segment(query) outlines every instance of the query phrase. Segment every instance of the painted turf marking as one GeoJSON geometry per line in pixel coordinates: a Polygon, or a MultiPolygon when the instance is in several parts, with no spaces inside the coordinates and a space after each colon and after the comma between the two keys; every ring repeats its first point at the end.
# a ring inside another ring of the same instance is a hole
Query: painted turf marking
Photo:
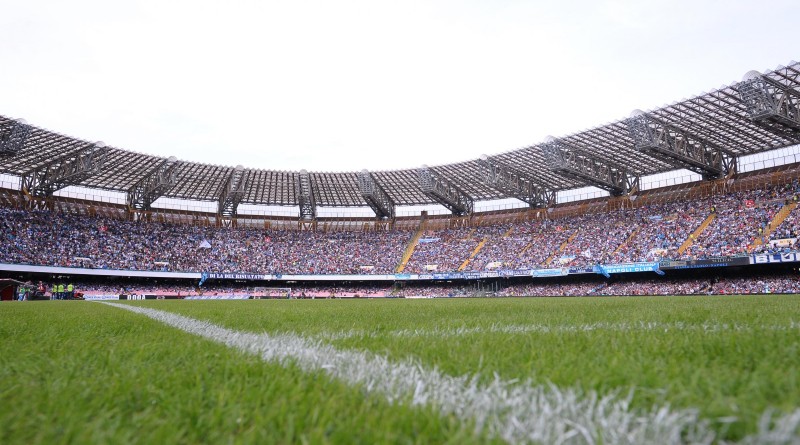
{"type": "MultiPolygon", "coordinates": [[[[632,393],[622,398],[618,393],[600,397],[597,393],[547,386],[536,386],[501,380],[497,375],[491,383],[479,383],[474,376],[452,377],[410,360],[395,362],[376,354],[338,349],[321,341],[290,334],[256,334],[228,329],[214,324],[164,311],[116,303],[103,303],[143,315],[178,329],[282,364],[293,363],[307,372],[322,371],[339,380],[363,388],[366,392],[381,394],[391,403],[431,404],[444,414],[475,422],[477,432],[483,431],[512,443],[526,442],[563,444],[568,443],[643,444],[713,443],[714,433],[694,409],[674,410],[666,407],[655,407],[648,411],[631,409],[630,404],[632,393]]],[[[746,443],[792,443],[800,423],[800,409],[774,422],[766,414],[760,425],[761,434],[745,439],[746,443]]]]}
{"type": "Polygon", "coordinates": [[[311,336],[324,340],[331,341],[354,338],[365,338],[396,337],[400,338],[427,337],[445,338],[488,333],[519,334],[536,333],[572,333],[602,331],[635,332],[697,331],[706,333],[721,332],[751,332],[756,330],[773,331],[800,331],[800,322],[793,321],[786,325],[763,325],[755,326],[738,323],[706,323],[698,324],[678,322],[641,322],[619,323],[599,322],[575,325],[549,325],[539,324],[517,325],[494,324],[487,326],[463,327],[438,327],[431,329],[405,329],[393,331],[375,331],[351,330],[332,332],[324,332],[311,336]]]}

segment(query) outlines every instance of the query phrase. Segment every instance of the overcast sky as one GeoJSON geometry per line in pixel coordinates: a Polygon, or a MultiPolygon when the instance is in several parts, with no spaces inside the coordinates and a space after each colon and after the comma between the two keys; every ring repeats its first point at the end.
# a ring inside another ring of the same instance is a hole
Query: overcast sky
{"type": "Polygon", "coordinates": [[[240,0],[218,1],[0,0],[0,113],[58,132],[130,150],[200,162],[283,170],[338,171],[396,169],[466,160],[541,142],[546,135],[561,136],[623,118],[636,108],[650,109],[738,81],[747,70],[767,70],[800,57],[800,0],[737,1],[670,0],[606,1],[258,1],[240,0]]]}

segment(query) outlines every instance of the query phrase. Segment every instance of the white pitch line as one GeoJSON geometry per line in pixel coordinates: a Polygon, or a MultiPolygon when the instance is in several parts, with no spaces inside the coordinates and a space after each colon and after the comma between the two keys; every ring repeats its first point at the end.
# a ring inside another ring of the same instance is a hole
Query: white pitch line
{"type": "MultiPolygon", "coordinates": [[[[384,397],[391,403],[406,403],[435,406],[444,414],[475,422],[477,432],[484,432],[512,443],[581,444],[646,444],[712,443],[716,437],[707,422],[699,418],[697,410],[690,409],[674,410],[667,407],[655,407],[650,410],[636,410],[630,407],[631,394],[624,398],[614,394],[600,396],[594,392],[504,381],[497,377],[489,383],[480,383],[475,376],[452,377],[412,361],[392,362],[388,358],[372,353],[338,349],[322,342],[291,334],[256,334],[228,329],[214,324],[164,311],[123,304],[104,303],[144,315],[181,330],[282,364],[293,363],[307,372],[324,371],[332,377],[384,397]]],[[[747,439],[754,443],[791,443],[800,422],[800,409],[792,417],[787,416],[773,423],[768,419],[762,422],[762,433],[747,439]]]]}
{"type": "Polygon", "coordinates": [[[312,337],[331,341],[354,338],[396,337],[400,338],[423,337],[445,338],[488,333],[518,334],[537,333],[572,333],[602,331],[637,332],[701,331],[705,333],[724,332],[751,332],[756,330],[773,331],[800,331],[800,322],[793,321],[786,325],[762,325],[756,326],[738,323],[704,323],[698,324],[678,322],[653,322],[642,321],[618,323],[601,322],[573,325],[547,325],[543,324],[513,325],[493,324],[488,326],[462,327],[438,327],[431,329],[405,329],[394,331],[376,331],[350,330],[334,332],[323,332],[312,337]]]}

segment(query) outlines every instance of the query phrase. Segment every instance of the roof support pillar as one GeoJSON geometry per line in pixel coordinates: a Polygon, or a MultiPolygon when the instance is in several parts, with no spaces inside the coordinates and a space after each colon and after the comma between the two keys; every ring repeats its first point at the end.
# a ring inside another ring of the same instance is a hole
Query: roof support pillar
{"type": "Polygon", "coordinates": [[[236,216],[239,204],[244,196],[247,184],[247,176],[246,171],[242,165],[237,165],[228,177],[220,192],[218,203],[218,216],[225,218],[232,218],[236,216]]]}
{"type": "Polygon", "coordinates": [[[762,75],[756,71],[750,71],[745,75],[743,80],[736,87],[746,107],[751,119],[760,125],[794,133],[800,132],[800,92],[762,75]]]}
{"type": "Polygon", "coordinates": [[[298,176],[297,183],[297,189],[300,214],[300,221],[312,221],[316,219],[316,204],[314,198],[312,183],[310,175],[306,170],[301,170],[298,176]]]}
{"type": "Polygon", "coordinates": [[[735,172],[735,157],[730,153],[696,136],[663,123],[639,110],[635,110],[626,122],[630,134],[634,142],[635,149],[681,168],[684,168],[702,175],[704,179],[716,179],[735,172]]]}
{"type": "Polygon", "coordinates": [[[593,185],[608,191],[615,196],[628,194],[638,189],[639,177],[629,172],[627,168],[596,156],[582,151],[550,136],[547,142],[541,145],[542,152],[548,166],[552,171],[584,181],[589,185],[593,185]]]}
{"type": "Polygon", "coordinates": [[[175,174],[176,167],[178,164],[176,157],[170,157],[159,165],[155,170],[145,176],[134,185],[127,193],[127,203],[130,208],[138,210],[150,210],[152,203],[169,191],[177,182],[175,174]]]}
{"type": "Polygon", "coordinates": [[[71,185],[78,185],[84,180],[101,171],[107,157],[108,149],[103,142],[97,142],[53,160],[42,166],[26,172],[21,177],[21,190],[36,196],[50,196],[56,191],[71,185]]]}
{"type": "Polygon", "coordinates": [[[378,184],[367,170],[362,170],[358,175],[358,182],[360,191],[362,196],[375,213],[378,219],[395,219],[395,204],[382,187],[378,184]]]}
{"type": "Polygon", "coordinates": [[[436,201],[448,209],[456,216],[466,216],[473,213],[474,205],[474,200],[450,182],[437,174],[426,166],[418,169],[418,178],[420,187],[425,195],[436,201]]]}
{"type": "Polygon", "coordinates": [[[537,185],[533,180],[505,164],[485,155],[484,154],[479,161],[484,168],[483,175],[484,182],[507,195],[518,199],[529,204],[530,207],[548,207],[554,205],[556,201],[556,192],[537,185]]]}

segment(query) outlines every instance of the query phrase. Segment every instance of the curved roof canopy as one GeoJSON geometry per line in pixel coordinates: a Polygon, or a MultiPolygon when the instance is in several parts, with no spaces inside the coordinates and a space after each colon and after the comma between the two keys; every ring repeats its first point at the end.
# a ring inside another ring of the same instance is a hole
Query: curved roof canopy
{"type": "Polygon", "coordinates": [[[750,71],[741,82],[644,113],[637,110],[628,118],[523,148],[476,159],[423,168],[433,185],[423,183],[421,171],[414,169],[340,173],[266,170],[204,164],[143,154],[98,143],[79,140],[0,115],[0,172],[22,177],[22,186],[46,194],[68,185],[127,192],[130,200],[140,199],[146,207],[158,197],[227,202],[235,210],[237,204],[296,205],[310,202],[319,206],[389,206],[446,203],[448,199],[476,201],[517,197],[533,205],[542,204],[557,191],[595,185],[620,195],[633,189],[637,177],[688,167],[708,177],[718,177],[732,170],[739,156],[800,144],[800,63],[795,62],[762,74],[750,71]]]}

